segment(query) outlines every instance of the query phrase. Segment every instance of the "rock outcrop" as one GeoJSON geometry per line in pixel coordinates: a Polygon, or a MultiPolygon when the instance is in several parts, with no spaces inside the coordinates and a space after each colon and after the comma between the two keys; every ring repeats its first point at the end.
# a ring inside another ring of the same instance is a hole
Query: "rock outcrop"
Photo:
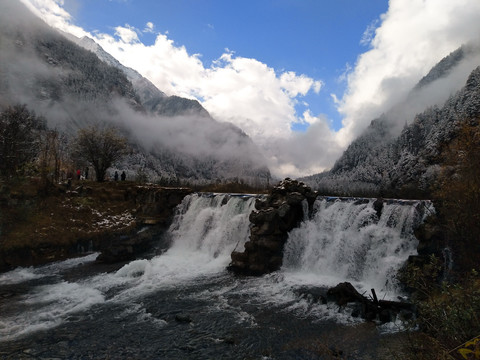
{"type": "Polygon", "coordinates": [[[136,214],[136,220],[137,226],[134,231],[105,239],[100,246],[101,253],[97,259],[98,262],[111,263],[133,260],[136,256],[149,250],[158,241],[160,236],[170,223],[173,216],[176,206],[180,204],[184,197],[193,191],[188,188],[168,188],[152,186],[137,186],[131,189],[126,193],[126,197],[131,199],[137,205],[136,214]],[[148,226],[148,228],[144,228],[139,231],[138,226],[148,226]]]}
{"type": "Polygon", "coordinates": [[[304,217],[304,213],[311,209],[317,194],[303,183],[287,178],[274,187],[266,198],[258,199],[255,204],[256,209],[250,215],[249,219],[252,224],[249,241],[245,242],[245,252],[232,252],[231,257],[232,261],[228,269],[238,274],[260,275],[277,270],[281,267],[283,258],[283,248],[288,236],[288,232],[295,228],[304,217]]]}
{"type": "Polygon", "coordinates": [[[133,259],[140,253],[149,250],[168,226],[173,216],[175,208],[191,190],[186,188],[167,188],[154,185],[141,185],[127,181],[99,183],[88,181],[75,181],[72,187],[55,186],[47,192],[43,191],[33,179],[17,185],[3,184],[0,188],[0,272],[9,270],[15,267],[37,265],[82,255],[92,251],[101,251],[100,260],[108,263],[133,259]]]}

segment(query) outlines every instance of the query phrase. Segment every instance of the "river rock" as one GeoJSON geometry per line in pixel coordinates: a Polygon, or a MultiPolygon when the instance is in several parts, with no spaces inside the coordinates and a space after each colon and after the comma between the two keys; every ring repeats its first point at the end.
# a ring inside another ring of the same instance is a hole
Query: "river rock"
{"type": "Polygon", "coordinates": [[[191,323],[193,322],[192,317],[188,314],[178,314],[176,315],[175,316],[175,321],[177,321],[179,323],[191,323]]]}
{"type": "Polygon", "coordinates": [[[360,317],[368,321],[373,321],[383,323],[394,321],[397,316],[403,319],[412,318],[415,314],[416,310],[414,305],[410,303],[402,301],[378,300],[374,290],[372,288],[372,296],[368,298],[358,292],[352,284],[348,282],[343,282],[328,290],[327,293],[327,300],[333,302],[342,307],[346,306],[348,304],[353,304],[353,310],[351,315],[354,317],[360,317]]]}
{"type": "Polygon", "coordinates": [[[244,253],[233,252],[231,256],[232,260],[228,269],[238,274],[260,275],[277,270],[281,267],[283,260],[283,247],[288,238],[288,232],[299,225],[305,216],[304,209],[311,208],[318,194],[301,182],[287,178],[274,187],[265,198],[257,199],[255,203],[255,208],[248,218],[252,224],[249,241],[245,243],[245,249],[244,253]]]}
{"type": "Polygon", "coordinates": [[[367,299],[357,291],[351,283],[347,282],[343,282],[328,290],[327,293],[328,299],[334,301],[341,306],[345,305],[350,302],[365,302],[367,299]]]}

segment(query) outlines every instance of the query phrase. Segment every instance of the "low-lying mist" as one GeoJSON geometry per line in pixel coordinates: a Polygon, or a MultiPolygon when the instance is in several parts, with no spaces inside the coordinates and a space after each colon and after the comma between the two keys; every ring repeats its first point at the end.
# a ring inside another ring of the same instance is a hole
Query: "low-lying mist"
{"type": "Polygon", "coordinates": [[[176,116],[164,116],[148,113],[142,105],[131,84],[118,69],[114,69],[102,62],[90,52],[72,43],[38,20],[26,21],[3,21],[9,11],[19,11],[14,1],[7,1],[1,7],[0,23],[1,40],[0,45],[0,108],[19,103],[27,105],[29,109],[46,118],[49,126],[74,136],[80,128],[96,124],[114,125],[120,129],[137,148],[149,154],[168,152],[173,160],[176,156],[185,163],[193,163],[184,159],[190,157],[200,164],[206,159],[211,162],[217,162],[216,169],[221,172],[211,176],[221,176],[223,167],[225,174],[240,176],[247,170],[251,172],[266,168],[266,160],[251,139],[237,127],[231,124],[217,122],[206,114],[193,111],[176,116]]]}

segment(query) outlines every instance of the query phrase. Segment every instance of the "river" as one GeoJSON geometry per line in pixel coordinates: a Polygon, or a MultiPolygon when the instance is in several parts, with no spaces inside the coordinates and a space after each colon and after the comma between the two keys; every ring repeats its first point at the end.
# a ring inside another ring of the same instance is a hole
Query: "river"
{"type": "Polygon", "coordinates": [[[260,277],[240,277],[226,271],[232,250],[241,251],[249,233],[249,215],[254,206],[255,196],[244,196],[191,194],[184,199],[167,234],[158,241],[159,245],[152,256],[123,264],[107,265],[95,263],[96,253],[40,267],[20,268],[0,275],[0,359],[328,359],[332,358],[355,359],[385,358],[392,348],[388,343],[403,329],[400,321],[379,325],[351,316],[352,309],[347,306],[341,309],[333,303],[323,304],[310,294],[343,281],[350,281],[361,293],[375,287],[379,297],[394,299],[401,294],[395,280],[395,272],[416,249],[417,243],[412,230],[423,219],[422,202],[399,202],[385,203],[381,216],[377,217],[372,200],[317,199],[310,217],[306,216],[301,226],[291,232],[284,251],[284,265],[280,271],[260,277]]]}

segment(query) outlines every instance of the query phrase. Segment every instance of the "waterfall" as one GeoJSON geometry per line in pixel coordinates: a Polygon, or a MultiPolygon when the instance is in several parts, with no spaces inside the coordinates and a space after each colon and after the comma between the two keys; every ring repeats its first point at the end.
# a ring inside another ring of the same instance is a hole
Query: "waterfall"
{"type": "Polygon", "coordinates": [[[170,248],[162,254],[149,259],[134,260],[113,272],[87,276],[77,281],[62,279],[62,273],[70,271],[83,263],[93,262],[98,253],[79,259],[75,259],[36,268],[18,269],[0,276],[0,287],[28,282],[32,284],[32,290],[21,297],[16,306],[22,310],[6,316],[4,304],[0,304],[0,322],[0,339],[9,340],[35,332],[54,328],[65,322],[75,313],[88,313],[92,307],[107,307],[114,304],[135,308],[137,299],[141,303],[143,297],[155,292],[205,282],[212,277],[226,275],[226,267],[230,261],[230,254],[236,247],[240,249],[248,238],[250,223],[248,217],[254,205],[255,197],[249,196],[193,194],[187,196],[179,206],[168,233],[172,240],[170,248]],[[43,283],[36,287],[34,282],[40,278],[43,283]]]}
{"type": "Polygon", "coordinates": [[[234,196],[226,194],[210,195],[195,194],[187,196],[179,207],[177,213],[169,230],[173,240],[172,247],[169,251],[190,252],[199,252],[211,258],[223,257],[229,260],[231,252],[235,249],[241,249],[248,238],[250,222],[248,218],[254,206],[255,198],[251,196],[234,196]]]}
{"type": "Polygon", "coordinates": [[[343,281],[351,281],[366,290],[374,287],[378,291],[388,292],[395,290],[395,274],[409,256],[415,254],[418,242],[413,233],[414,229],[423,219],[424,209],[426,202],[400,201],[385,201],[379,218],[374,206],[374,199],[367,200],[320,198],[315,201],[312,216],[289,234],[289,238],[285,246],[283,268],[284,272],[301,274],[305,276],[321,278],[328,286],[343,281]]]}
{"type": "Polygon", "coordinates": [[[176,286],[179,282],[190,281],[202,276],[217,274],[225,270],[230,261],[230,255],[235,248],[242,248],[249,236],[249,215],[254,206],[255,200],[253,196],[239,196],[224,194],[192,194],[185,197],[178,207],[168,233],[171,239],[171,246],[166,252],[149,260],[144,259],[130,262],[117,272],[111,282],[118,282],[129,281],[135,283],[134,287],[129,288],[124,295],[128,297],[135,293],[149,292],[154,289],[166,286],[176,286]]]}
{"type": "MultiPolygon", "coordinates": [[[[350,281],[360,290],[376,289],[379,295],[394,287],[396,271],[411,254],[415,254],[417,243],[412,231],[423,219],[425,202],[384,202],[381,213],[372,200],[345,200],[326,198],[316,199],[312,210],[304,203],[305,218],[299,227],[290,232],[284,251],[283,268],[275,273],[256,278],[238,279],[226,271],[233,250],[242,251],[249,236],[250,226],[249,216],[254,207],[256,197],[219,194],[193,194],[187,196],[179,206],[168,233],[171,243],[169,249],[154,258],[134,260],[114,271],[104,273],[93,264],[96,254],[49,265],[15,270],[0,276],[0,292],[19,291],[6,302],[0,303],[0,343],[22,337],[41,331],[48,331],[61,325],[74,329],[76,325],[68,323],[75,322],[87,329],[97,326],[96,316],[116,324],[120,319],[136,329],[150,322],[159,333],[170,322],[169,331],[176,328],[172,315],[188,310],[209,317],[206,323],[211,324],[210,317],[215,316],[229,326],[239,319],[254,319],[258,309],[275,309],[264,312],[273,316],[278,309],[299,318],[334,319],[348,322],[350,318],[339,313],[336,306],[314,303],[299,295],[297,290],[303,286],[312,287],[330,286],[345,281],[350,281]]],[[[165,335],[170,342],[178,336],[175,332],[162,332],[161,338],[165,335]]],[[[136,332],[129,332],[129,336],[135,337],[136,332]]]]}

